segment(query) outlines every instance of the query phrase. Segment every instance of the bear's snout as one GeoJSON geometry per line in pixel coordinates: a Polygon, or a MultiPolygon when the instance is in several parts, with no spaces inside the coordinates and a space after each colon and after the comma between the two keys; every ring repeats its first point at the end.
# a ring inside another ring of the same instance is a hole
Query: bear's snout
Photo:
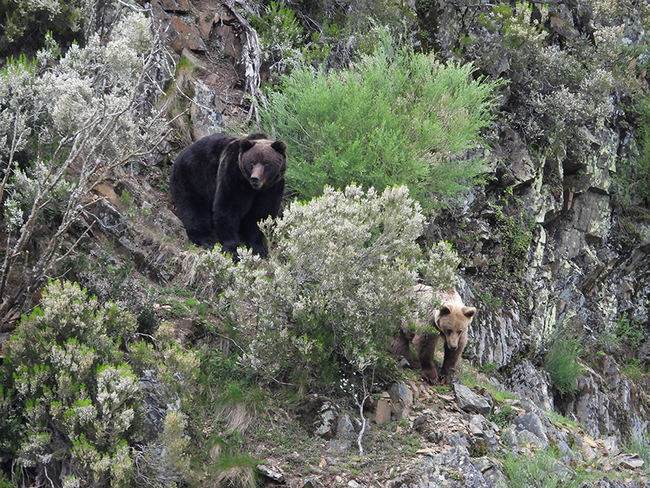
{"type": "Polygon", "coordinates": [[[253,177],[253,175],[250,179],[250,183],[253,188],[258,189],[261,185],[261,183],[258,177],[253,177]]]}
{"type": "Polygon", "coordinates": [[[260,164],[256,164],[253,168],[250,175],[249,180],[251,186],[255,189],[260,189],[263,184],[264,170],[264,166],[260,164]]]}

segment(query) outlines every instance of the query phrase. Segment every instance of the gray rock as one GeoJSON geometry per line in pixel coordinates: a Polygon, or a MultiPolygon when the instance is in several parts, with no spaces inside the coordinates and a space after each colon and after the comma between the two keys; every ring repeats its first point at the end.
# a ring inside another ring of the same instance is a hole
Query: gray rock
{"type": "Polygon", "coordinates": [[[446,439],[447,444],[452,446],[457,447],[467,448],[470,444],[470,443],[466,436],[460,433],[455,433],[451,435],[446,439]]]}
{"type": "Polygon", "coordinates": [[[308,478],[302,482],[301,488],[316,488],[316,482],[314,478],[308,478]]]}
{"type": "Polygon", "coordinates": [[[618,440],[616,436],[610,436],[603,439],[604,445],[608,452],[609,456],[615,456],[619,454],[621,450],[618,444],[618,440]]]}
{"type": "Polygon", "coordinates": [[[194,139],[196,140],[222,130],[222,115],[215,107],[215,92],[204,83],[198,79],[194,81],[194,97],[190,109],[190,115],[192,123],[192,131],[194,139]]]}
{"type": "Polygon", "coordinates": [[[336,429],[336,437],[342,439],[349,439],[355,436],[355,429],[353,424],[350,418],[347,414],[341,414],[338,419],[336,429]]]}
{"type": "Polygon", "coordinates": [[[432,453],[422,462],[388,483],[384,486],[392,488],[427,488],[434,487],[457,488],[507,488],[506,478],[500,470],[499,466],[489,459],[484,457],[478,458],[471,458],[467,449],[463,447],[458,447],[436,454],[432,453]]]}
{"type": "Polygon", "coordinates": [[[544,427],[541,420],[536,414],[531,412],[517,417],[513,420],[513,424],[517,432],[526,431],[532,433],[542,442],[544,446],[548,446],[548,438],[544,427]]]}
{"type": "Polygon", "coordinates": [[[413,403],[413,394],[410,388],[404,383],[399,382],[392,385],[389,390],[392,406],[392,410],[395,415],[396,419],[406,418],[410,412],[410,408],[413,403]]]}
{"type": "Polygon", "coordinates": [[[479,414],[479,415],[470,415],[469,428],[471,435],[482,437],[484,432],[483,427],[486,418],[479,414]]]}
{"type": "Polygon", "coordinates": [[[336,438],[330,440],[327,442],[326,451],[331,454],[342,454],[350,450],[352,446],[352,441],[349,439],[340,439],[336,438]]]}
{"type": "Polygon", "coordinates": [[[151,370],[144,370],[138,382],[138,386],[142,394],[143,400],[146,410],[144,425],[145,438],[152,440],[156,438],[163,429],[164,425],[164,420],[168,410],[163,400],[163,396],[165,393],[165,388],[159,380],[155,371],[151,370]]]}
{"type": "Polygon", "coordinates": [[[556,443],[556,445],[561,454],[569,456],[573,456],[574,452],[568,444],[564,441],[560,440],[560,441],[556,443]]]}
{"type": "Polygon", "coordinates": [[[338,408],[330,402],[324,402],[319,411],[319,414],[314,423],[314,433],[320,437],[329,438],[334,435],[335,422],[338,415],[338,408]]]}
{"type": "Polygon", "coordinates": [[[427,440],[430,442],[438,444],[439,443],[444,439],[444,434],[442,433],[443,432],[431,430],[426,436],[427,440]]]}
{"type": "Polygon", "coordinates": [[[625,469],[637,469],[642,468],[644,464],[644,460],[640,458],[639,454],[635,454],[631,455],[625,455],[620,458],[618,462],[619,466],[625,469]]]}
{"type": "Polygon", "coordinates": [[[538,370],[528,359],[524,359],[513,367],[512,371],[509,376],[507,383],[508,388],[522,398],[528,398],[540,408],[547,410],[553,410],[554,406],[554,402],[552,394],[549,387],[550,381],[548,374],[542,370],[538,370]]]}
{"type": "Polygon", "coordinates": [[[539,448],[544,449],[548,447],[548,442],[540,438],[531,432],[526,430],[516,431],[517,440],[519,445],[531,445],[539,448]]]}
{"type": "Polygon", "coordinates": [[[457,404],[459,408],[467,412],[485,414],[490,413],[492,405],[490,401],[485,397],[477,394],[464,385],[458,383],[454,383],[454,389],[456,396],[457,404]]]}
{"type": "Polygon", "coordinates": [[[483,434],[484,439],[489,453],[494,453],[500,450],[499,443],[499,439],[495,432],[490,429],[486,429],[483,434]]]}
{"type": "Polygon", "coordinates": [[[419,432],[423,431],[426,427],[429,421],[429,416],[426,414],[420,414],[413,422],[413,429],[419,432]]]}
{"type": "Polygon", "coordinates": [[[258,464],[256,467],[259,472],[265,477],[270,479],[276,482],[282,483],[284,481],[284,477],[282,473],[276,470],[275,470],[268,466],[263,464],[258,464]]]}

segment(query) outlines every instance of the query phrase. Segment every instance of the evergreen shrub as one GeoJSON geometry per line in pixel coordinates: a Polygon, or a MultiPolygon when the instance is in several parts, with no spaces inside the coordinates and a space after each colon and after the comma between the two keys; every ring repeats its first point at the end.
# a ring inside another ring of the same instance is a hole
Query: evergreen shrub
{"type": "Polygon", "coordinates": [[[466,151],[480,145],[479,131],[490,123],[494,103],[493,94],[498,83],[474,78],[474,66],[454,63],[443,65],[432,56],[418,53],[407,47],[395,48],[384,33],[380,44],[373,54],[365,56],[345,70],[331,71],[302,66],[283,78],[278,89],[266,92],[269,100],[259,108],[266,131],[279,134],[288,142],[291,150],[287,179],[289,193],[305,200],[320,195],[325,184],[340,189],[351,183],[380,190],[393,185],[407,185],[414,197],[427,206],[467,188],[484,170],[481,160],[466,156],[466,151]]]}
{"type": "Polygon", "coordinates": [[[138,437],[138,428],[142,415],[138,380],[124,360],[120,345],[136,331],[136,322],[134,316],[110,303],[100,306],[95,298],[89,297],[77,284],[54,281],[44,291],[42,306],[23,318],[7,346],[4,367],[4,381],[12,391],[14,412],[20,420],[20,435],[15,440],[15,462],[26,479],[59,479],[58,486],[65,480],[66,486],[78,486],[81,479],[94,486],[129,487],[133,471],[133,461],[129,445],[138,437]]]}
{"type": "Polygon", "coordinates": [[[0,9],[3,13],[0,19],[0,32],[4,33],[4,42],[0,42],[0,56],[5,57],[8,53],[17,49],[22,52],[28,51],[34,51],[39,48],[46,31],[50,31],[58,41],[68,44],[74,39],[81,41],[85,38],[84,30],[92,24],[96,2],[85,0],[55,0],[43,1],[21,0],[0,0],[0,9]]]}
{"type": "Polygon", "coordinates": [[[157,78],[153,74],[167,65],[157,36],[153,35],[151,20],[139,12],[126,12],[117,17],[101,38],[97,33],[89,37],[84,47],[74,44],[61,57],[61,50],[52,37],[48,35],[34,62],[21,57],[8,63],[0,73],[0,157],[3,175],[0,185],[0,227],[6,243],[0,251],[0,322],[9,321],[23,311],[23,303],[31,297],[26,291],[42,286],[46,276],[57,275],[56,268],[78,242],[77,238],[92,220],[88,213],[91,189],[127,163],[142,163],[164,136],[168,124],[160,110],[153,108],[149,81],[157,78]],[[38,253],[29,252],[34,245],[40,249],[38,253]]]}

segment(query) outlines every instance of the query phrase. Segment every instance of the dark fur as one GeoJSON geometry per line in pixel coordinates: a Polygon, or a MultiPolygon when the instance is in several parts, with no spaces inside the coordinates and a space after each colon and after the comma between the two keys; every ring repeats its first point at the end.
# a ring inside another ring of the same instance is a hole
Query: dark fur
{"type": "Polygon", "coordinates": [[[257,133],[240,140],[225,134],[216,134],[203,138],[181,151],[174,164],[170,183],[172,196],[179,216],[185,227],[189,239],[196,244],[208,248],[219,242],[225,252],[231,253],[237,259],[236,247],[242,243],[261,256],[267,256],[267,248],[257,222],[269,216],[276,217],[279,213],[284,187],[284,175],[286,168],[286,145],[280,141],[269,141],[266,134],[257,133]],[[255,177],[251,177],[251,171],[255,165],[255,177]]]}

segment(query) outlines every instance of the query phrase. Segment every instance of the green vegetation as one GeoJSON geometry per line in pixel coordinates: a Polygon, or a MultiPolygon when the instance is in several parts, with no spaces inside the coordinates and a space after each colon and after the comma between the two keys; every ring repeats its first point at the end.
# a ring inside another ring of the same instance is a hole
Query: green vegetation
{"type": "MultiPolygon", "coordinates": [[[[182,250],[170,218],[165,197],[150,207],[137,186],[167,191],[170,157],[180,139],[155,110],[168,102],[167,113],[190,125],[195,69],[188,57],[169,67],[149,16],[133,1],[0,0],[0,55],[13,54],[0,69],[0,152],[4,175],[0,184],[0,330],[8,330],[22,311],[30,309],[1,353],[0,381],[0,486],[256,487],[257,463],[280,458],[297,472],[321,476],[348,474],[387,476],[387,469],[443,436],[434,423],[453,402],[450,385],[432,386],[435,398],[419,395],[414,412],[430,402],[432,421],[415,431],[406,419],[371,428],[365,434],[366,455],[322,462],[323,442],[313,437],[313,410],[330,398],[355,417],[360,389],[374,397],[396,372],[386,347],[400,322],[413,317],[413,283],[452,284],[459,258],[445,241],[425,250],[421,242],[426,215],[484,177],[483,136],[494,146],[495,180],[485,193],[502,195],[487,203],[476,227],[463,210],[462,245],[481,247],[495,259],[473,261],[471,285],[485,304],[497,309],[523,291],[521,276],[533,241],[533,222],[516,193],[558,223],[576,208],[587,176],[603,170],[595,192],[607,193],[611,175],[623,214],[618,220],[626,252],[644,240],[642,219],[650,197],[650,100],[647,89],[648,50],[646,29],[635,41],[629,19],[650,13],[639,1],[610,6],[594,1],[585,9],[525,2],[468,5],[417,0],[253,2],[260,14],[245,13],[260,37],[263,77],[271,71],[265,99],[258,103],[264,129],[290,143],[289,198],[297,197],[276,222],[263,223],[271,255],[264,261],[244,251],[238,265],[216,250],[182,250]],[[95,205],[97,182],[121,181],[117,210],[128,218],[117,225],[95,205]],[[150,217],[163,224],[164,240],[135,228],[150,217]],[[482,286],[485,266],[509,286],[482,286]],[[53,282],[39,295],[46,276],[67,276],[85,285],[53,282]],[[430,17],[426,33],[413,30],[414,14],[430,17]],[[571,185],[577,191],[574,201],[562,192],[571,185]],[[565,14],[578,21],[561,26],[565,14]]],[[[503,464],[513,487],[577,486],[582,478],[562,466],[554,449],[528,458],[509,456],[503,464]]],[[[558,394],[571,395],[581,372],[579,339],[555,338],[545,363],[558,394]]],[[[639,347],[647,334],[643,320],[626,311],[608,329],[612,341],[595,356],[623,355],[639,347]]],[[[512,394],[494,387],[479,373],[463,373],[464,384],[485,388],[497,403],[488,420],[506,428],[516,415],[512,394]]],[[[635,356],[624,364],[623,372],[630,380],[647,380],[648,370],[635,356]]],[[[648,437],[632,438],[629,448],[650,464],[648,437]]],[[[585,433],[587,429],[551,411],[551,423],[585,433]]],[[[490,455],[487,442],[471,445],[472,455],[490,455]]],[[[232,122],[242,112],[235,102],[223,119],[232,122]]],[[[463,475],[453,467],[446,477],[460,481],[463,475]]],[[[466,202],[484,203],[478,190],[466,202]]],[[[485,363],[483,373],[497,368],[485,363]]]]}
{"type": "Polygon", "coordinates": [[[353,182],[366,187],[374,186],[379,191],[393,185],[407,185],[413,196],[426,206],[440,204],[444,198],[455,195],[475,181],[484,170],[482,161],[464,156],[465,151],[479,145],[479,131],[489,124],[494,103],[492,96],[497,84],[481,78],[473,80],[474,68],[470,65],[450,64],[442,65],[431,56],[417,53],[407,47],[395,48],[384,34],[382,42],[372,55],[366,56],[346,70],[337,72],[300,66],[283,78],[277,91],[267,91],[268,101],[259,108],[264,127],[270,132],[280,134],[289,143],[292,153],[287,175],[288,192],[304,200],[320,195],[325,184],[339,189],[353,182]]]}
{"type": "Polygon", "coordinates": [[[577,339],[564,337],[558,335],[553,341],[547,354],[544,365],[545,370],[549,373],[552,385],[562,395],[570,394],[576,391],[578,378],[582,372],[582,368],[578,362],[579,356],[582,350],[581,342],[577,339]]]}
{"type": "Polygon", "coordinates": [[[500,389],[491,384],[480,375],[469,371],[465,371],[461,373],[461,382],[467,387],[471,388],[478,386],[487,390],[497,403],[502,403],[506,400],[516,399],[518,397],[509,391],[500,389]]]}
{"type": "Polygon", "coordinates": [[[553,424],[561,426],[566,426],[571,427],[575,429],[579,428],[584,429],[583,425],[566,417],[558,412],[554,410],[549,410],[545,412],[548,418],[553,424]]]}
{"type": "Polygon", "coordinates": [[[647,209],[650,205],[650,96],[645,96],[633,107],[632,112],[636,117],[636,141],[638,149],[638,156],[631,158],[623,159],[617,168],[617,173],[614,186],[618,200],[626,205],[638,205],[647,209]]]}
{"type": "MultiPolygon", "coordinates": [[[[310,35],[306,33],[297,18],[293,10],[279,2],[271,1],[265,9],[261,17],[253,16],[250,21],[259,36],[262,47],[263,61],[272,74],[282,74],[298,67],[302,62],[313,63],[323,63],[332,49],[328,43],[322,42],[322,32],[314,31],[310,35]]],[[[323,30],[327,30],[326,24],[323,30]]]]}
{"type": "Polygon", "coordinates": [[[631,437],[627,445],[625,446],[627,451],[638,454],[642,458],[644,462],[644,469],[646,472],[650,472],[650,435],[646,434],[641,436],[635,435],[631,437]]]}
{"type": "Polygon", "coordinates": [[[617,320],[617,325],[614,331],[615,336],[622,340],[625,344],[628,347],[632,350],[636,350],[644,339],[646,337],[645,326],[642,322],[635,317],[630,317],[628,312],[624,312],[617,320]]]}
{"type": "Polygon", "coordinates": [[[523,211],[513,215],[504,215],[502,207],[495,204],[496,228],[499,233],[505,253],[504,260],[504,264],[509,272],[519,275],[523,270],[523,266],[526,261],[529,249],[531,245],[533,237],[534,220],[525,216],[523,211]]]}
{"type": "Polygon", "coordinates": [[[386,188],[381,195],[371,189],[366,192],[356,186],[349,186],[343,192],[327,188],[322,196],[306,203],[293,202],[275,222],[266,221],[261,224],[269,243],[269,259],[262,261],[245,250],[237,267],[217,250],[197,255],[195,264],[186,266],[194,269],[194,280],[223,301],[223,309],[232,312],[228,319],[247,358],[243,366],[265,381],[285,381],[304,387],[328,387],[334,380],[373,370],[388,372],[394,363],[387,355],[388,345],[397,324],[408,318],[416,303],[413,288],[420,272],[427,280],[435,279],[438,284],[451,282],[458,260],[448,244],[442,243],[425,252],[416,241],[422,231],[424,219],[418,204],[411,199],[406,187],[386,188]]]}
{"type": "Polygon", "coordinates": [[[650,375],[650,366],[644,366],[640,360],[636,358],[630,358],[626,363],[622,369],[622,372],[629,378],[633,381],[638,381],[642,379],[645,375],[650,375]]]}
{"type": "Polygon", "coordinates": [[[581,486],[584,480],[580,476],[564,466],[557,459],[561,456],[556,448],[550,448],[545,451],[536,451],[532,457],[521,456],[517,457],[511,454],[507,455],[503,462],[503,466],[510,482],[509,486],[513,488],[577,488],[581,486]]]}
{"type": "Polygon", "coordinates": [[[31,55],[41,46],[46,33],[61,43],[67,46],[75,39],[81,41],[85,39],[84,29],[88,26],[89,19],[93,19],[92,3],[82,0],[54,0],[47,2],[34,2],[27,0],[0,0],[0,10],[3,14],[0,18],[0,32],[4,33],[6,39],[0,47],[0,58],[4,58],[15,49],[19,49],[21,53],[31,55]]]}
{"type": "Polygon", "coordinates": [[[502,429],[506,428],[507,426],[511,424],[514,419],[517,415],[510,405],[505,405],[494,413],[489,413],[486,417],[489,421],[493,422],[497,425],[502,429]]]}
{"type": "Polygon", "coordinates": [[[3,369],[3,383],[13,390],[14,418],[20,419],[20,435],[14,438],[15,460],[21,468],[37,466],[42,475],[56,476],[60,473],[74,473],[74,478],[92,480],[94,486],[130,487],[134,467],[129,445],[138,439],[143,412],[137,378],[123,359],[119,345],[136,330],[135,318],[110,303],[101,307],[76,284],[52,282],[47,288],[42,299],[42,306],[23,318],[9,345],[3,369]],[[43,457],[52,455],[51,461],[45,462],[43,457]]]}

